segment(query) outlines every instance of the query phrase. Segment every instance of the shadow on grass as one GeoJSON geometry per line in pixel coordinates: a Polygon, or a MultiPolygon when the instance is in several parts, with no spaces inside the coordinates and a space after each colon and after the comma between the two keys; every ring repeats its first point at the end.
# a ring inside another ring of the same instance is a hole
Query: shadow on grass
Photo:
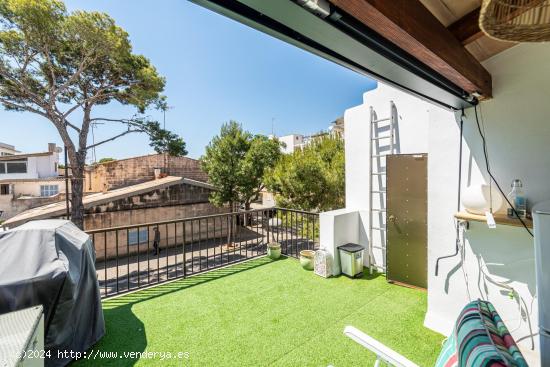
{"type": "Polygon", "coordinates": [[[345,278],[352,279],[356,281],[368,281],[376,279],[380,277],[385,277],[384,273],[380,273],[375,271],[371,274],[369,273],[369,269],[365,267],[362,276],[360,277],[353,278],[343,274],[331,277],[334,278],[345,278]]]}
{"type": "Polygon", "coordinates": [[[87,352],[93,359],[82,359],[70,365],[78,366],[132,366],[136,364],[140,358],[139,353],[145,352],[147,345],[147,338],[143,322],[133,313],[131,304],[127,304],[119,307],[108,309],[104,309],[104,314],[106,325],[106,333],[104,337],[89,350],[87,352]]]}
{"type": "Polygon", "coordinates": [[[132,305],[203,284],[277,261],[286,261],[287,257],[282,257],[278,260],[274,260],[264,257],[245,262],[232,265],[178,280],[109,299],[103,300],[103,308],[107,331],[105,336],[87,352],[92,354],[98,351],[97,359],[83,359],[73,364],[78,366],[99,365],[134,366],[140,358],[139,353],[144,352],[147,346],[147,338],[145,324],[133,313],[132,305]],[[110,353],[116,352],[119,356],[126,353],[122,358],[112,358],[112,354],[106,356],[110,353]],[[131,352],[135,354],[127,354],[131,352]]]}
{"type": "MultiPolygon", "coordinates": [[[[103,309],[107,310],[121,306],[130,305],[145,301],[183,290],[195,286],[219,279],[274,262],[275,261],[266,257],[262,257],[257,259],[231,265],[225,267],[169,282],[143,289],[114,298],[106,299],[103,303],[103,309]]],[[[286,261],[287,257],[281,257],[278,261],[286,261]]]]}
{"type": "MultiPolygon", "coordinates": [[[[102,301],[107,330],[106,334],[88,353],[97,351],[104,353],[115,352],[119,355],[131,352],[135,354],[126,354],[122,359],[109,358],[104,355],[94,360],[81,360],[74,365],[83,366],[93,365],[112,366],[133,366],[139,361],[140,357],[139,353],[144,352],[147,348],[147,330],[145,325],[133,312],[133,305],[187,289],[249,270],[280,261],[292,261],[290,257],[283,256],[278,260],[272,260],[266,257],[261,257],[245,262],[233,264],[226,267],[165,283],[102,301]]],[[[369,274],[368,268],[364,269],[363,277],[354,279],[359,282],[367,280],[372,280],[384,275],[380,273],[369,274]]],[[[343,274],[338,277],[345,277],[343,274]]]]}

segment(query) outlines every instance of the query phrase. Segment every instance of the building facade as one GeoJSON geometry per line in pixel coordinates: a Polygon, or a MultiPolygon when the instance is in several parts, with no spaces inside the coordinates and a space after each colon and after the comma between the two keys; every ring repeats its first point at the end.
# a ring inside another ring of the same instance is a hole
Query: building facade
{"type": "Polygon", "coordinates": [[[24,154],[15,150],[15,147],[7,144],[0,144],[0,220],[5,220],[30,208],[61,200],[64,198],[65,186],[63,181],[58,174],[59,154],[62,150],[54,144],[50,143],[46,152],[24,154]]]}
{"type": "Polygon", "coordinates": [[[15,149],[15,146],[0,142],[0,156],[11,155],[15,155],[13,154],[21,153],[15,149]]]}
{"type": "Polygon", "coordinates": [[[283,143],[282,152],[285,154],[292,154],[295,150],[300,149],[310,144],[317,139],[326,136],[331,136],[336,137],[345,138],[344,132],[345,126],[343,117],[340,117],[329,124],[327,131],[322,131],[318,133],[309,135],[295,134],[286,135],[278,137],[279,141],[283,143]]]}
{"type": "Polygon", "coordinates": [[[294,152],[295,150],[300,148],[304,146],[304,141],[305,137],[304,135],[296,134],[289,134],[291,135],[287,135],[279,137],[279,141],[283,143],[282,152],[285,154],[290,154],[294,152]]]}
{"type": "MultiPolygon", "coordinates": [[[[207,183],[174,176],[168,176],[162,178],[104,192],[90,194],[84,197],[83,202],[85,210],[84,227],[85,231],[92,231],[116,227],[124,228],[119,231],[109,231],[107,237],[101,232],[93,235],[96,251],[96,258],[100,260],[130,253],[147,252],[152,248],[155,227],[160,231],[160,247],[166,247],[181,239],[184,225],[158,225],[159,222],[179,221],[188,218],[227,213],[229,207],[217,207],[209,202],[209,197],[214,188],[207,183]],[[144,225],[136,227],[124,229],[136,225],[144,225]]],[[[18,226],[32,220],[59,218],[66,216],[66,206],[64,202],[58,202],[25,211],[7,220],[3,225],[10,228],[18,226]]],[[[213,232],[215,226],[213,221],[206,221],[203,225],[185,229],[188,235],[205,238],[208,231],[213,232]]],[[[225,234],[225,227],[222,229],[216,228],[216,233],[220,236],[225,234]]]]}

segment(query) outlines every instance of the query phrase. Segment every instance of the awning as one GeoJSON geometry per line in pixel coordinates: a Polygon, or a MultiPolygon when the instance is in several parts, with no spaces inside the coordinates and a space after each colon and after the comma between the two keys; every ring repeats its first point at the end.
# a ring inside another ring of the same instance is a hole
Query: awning
{"type": "MultiPolygon", "coordinates": [[[[419,97],[447,108],[456,109],[469,107],[477,103],[477,93],[465,90],[415,57],[365,25],[365,21],[360,21],[357,14],[350,14],[334,5],[335,1],[331,1],[328,13],[316,14],[299,4],[306,1],[277,0],[191,0],[196,3],[287,42],[370,77],[414,94],[419,97]]],[[[478,62],[466,52],[467,61],[484,70],[478,62]]],[[[373,1],[363,0],[367,7],[373,1]]],[[[452,39],[450,43],[454,48],[456,40],[452,39]]],[[[462,51],[457,46],[458,54],[462,51]]],[[[421,8],[429,15],[427,9],[421,8]]],[[[446,32],[446,28],[441,25],[442,29],[446,32]]],[[[350,4],[358,1],[349,1],[350,4]]]]}

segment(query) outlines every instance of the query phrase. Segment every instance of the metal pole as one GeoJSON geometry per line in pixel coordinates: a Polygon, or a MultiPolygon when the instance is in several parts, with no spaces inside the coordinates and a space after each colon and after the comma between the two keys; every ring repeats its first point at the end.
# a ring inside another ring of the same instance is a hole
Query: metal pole
{"type": "Polygon", "coordinates": [[[68,163],[68,157],[67,148],[65,145],[64,150],[64,160],[65,170],[64,174],[65,178],[65,182],[66,210],[66,214],[67,220],[70,220],[69,195],[69,187],[68,168],[69,170],[68,163]]]}

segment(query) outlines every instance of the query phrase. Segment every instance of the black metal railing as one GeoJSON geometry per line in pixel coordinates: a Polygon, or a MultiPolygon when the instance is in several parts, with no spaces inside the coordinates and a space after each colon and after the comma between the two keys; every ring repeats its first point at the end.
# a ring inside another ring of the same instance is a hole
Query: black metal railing
{"type": "Polygon", "coordinates": [[[280,242],[283,255],[298,257],[301,250],[310,249],[317,249],[319,233],[319,214],[291,209],[270,208],[173,220],[88,231],[96,251],[96,268],[103,298],[174,279],[181,278],[260,256],[265,255],[267,242],[280,242]]]}

